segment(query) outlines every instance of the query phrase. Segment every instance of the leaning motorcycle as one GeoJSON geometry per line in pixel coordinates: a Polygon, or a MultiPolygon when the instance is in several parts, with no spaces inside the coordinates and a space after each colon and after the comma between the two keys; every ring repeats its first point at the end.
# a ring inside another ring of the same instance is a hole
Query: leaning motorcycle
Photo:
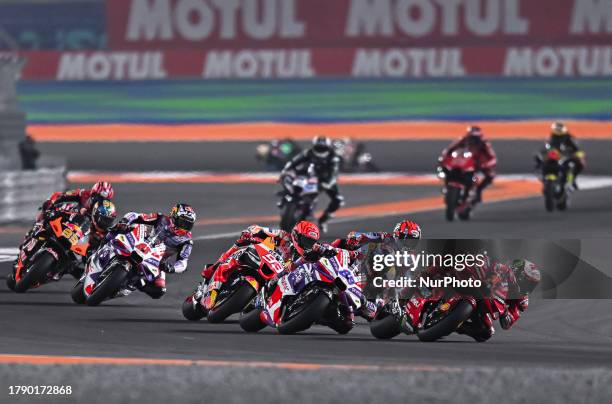
{"type": "Polygon", "coordinates": [[[210,310],[206,310],[200,302],[202,297],[206,292],[204,284],[200,283],[194,292],[187,297],[183,303],[182,310],[184,317],[191,321],[196,321],[206,317],[210,323],[220,323],[233,314],[242,312],[259,292],[266,286],[269,281],[277,277],[284,269],[283,259],[280,253],[276,251],[273,238],[269,237],[259,243],[242,247],[225,261],[232,266],[228,281],[221,286],[215,304],[210,310]]]}
{"type": "Polygon", "coordinates": [[[141,224],[131,226],[129,233],[122,234],[112,234],[112,238],[104,245],[99,248],[88,260],[85,273],[73,288],[71,295],[74,303],[96,306],[105,300],[128,295],[146,282],[153,282],[161,273],[160,265],[166,251],[166,246],[153,226],[141,224]]]}
{"type": "Polygon", "coordinates": [[[90,224],[86,217],[78,213],[54,211],[39,224],[35,228],[31,237],[21,247],[14,270],[7,278],[7,286],[18,293],[23,293],[29,289],[36,288],[50,282],[59,280],[65,273],[75,273],[82,269],[83,261],[88,249],[88,234],[90,224]]]}
{"type": "Polygon", "coordinates": [[[476,160],[472,153],[466,149],[454,150],[450,155],[439,157],[438,176],[443,182],[443,193],[446,207],[445,216],[448,221],[453,221],[456,215],[462,220],[469,220],[474,206],[471,201],[470,190],[477,188],[479,179],[476,173],[476,160]]]}
{"type": "Polygon", "coordinates": [[[280,193],[281,199],[278,205],[280,209],[280,227],[282,230],[289,231],[294,227],[296,223],[307,218],[312,212],[316,203],[319,191],[319,184],[312,165],[308,170],[307,175],[299,175],[287,174],[282,176],[280,180],[283,189],[280,193]]]}
{"type": "Polygon", "coordinates": [[[260,293],[253,305],[241,316],[240,325],[242,329],[248,332],[256,332],[268,325],[275,327],[280,334],[292,334],[309,329],[314,323],[328,326],[340,334],[347,334],[354,326],[352,312],[360,309],[363,296],[362,290],[358,286],[349,265],[349,253],[343,250],[338,252],[334,257],[321,259],[315,263],[304,262],[292,271],[279,279],[275,288],[266,293],[260,293]]]}

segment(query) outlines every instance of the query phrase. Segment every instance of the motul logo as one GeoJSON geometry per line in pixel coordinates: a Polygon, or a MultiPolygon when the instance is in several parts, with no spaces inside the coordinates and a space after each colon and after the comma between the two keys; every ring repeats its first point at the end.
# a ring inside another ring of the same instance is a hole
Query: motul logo
{"type": "Polygon", "coordinates": [[[64,53],[61,57],[57,73],[57,80],[130,80],[161,79],[166,78],[167,74],[163,65],[163,54],[159,52],[98,52],[90,53],[81,52],[77,53],[64,53]]]}

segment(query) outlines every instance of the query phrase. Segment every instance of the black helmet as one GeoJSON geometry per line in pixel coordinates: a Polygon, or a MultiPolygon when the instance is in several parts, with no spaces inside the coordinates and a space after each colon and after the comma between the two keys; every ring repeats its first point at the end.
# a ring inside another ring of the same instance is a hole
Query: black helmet
{"type": "Polygon", "coordinates": [[[95,203],[92,210],[92,222],[96,229],[100,231],[105,231],[112,227],[117,216],[115,205],[111,201],[107,200],[103,200],[95,203]]]}
{"type": "Polygon", "coordinates": [[[510,266],[514,273],[520,294],[528,294],[533,291],[540,281],[541,277],[540,271],[534,263],[527,260],[519,259],[513,261],[510,266]]]}
{"type": "Polygon", "coordinates": [[[171,212],[170,217],[175,228],[176,229],[186,231],[186,232],[191,231],[195,223],[196,219],[196,214],[194,210],[190,205],[183,203],[179,203],[174,206],[171,212]]]}
{"type": "Polygon", "coordinates": [[[332,142],[328,137],[324,136],[317,136],[313,138],[313,142],[312,150],[316,157],[323,158],[327,157],[330,153],[332,149],[332,142]]]}

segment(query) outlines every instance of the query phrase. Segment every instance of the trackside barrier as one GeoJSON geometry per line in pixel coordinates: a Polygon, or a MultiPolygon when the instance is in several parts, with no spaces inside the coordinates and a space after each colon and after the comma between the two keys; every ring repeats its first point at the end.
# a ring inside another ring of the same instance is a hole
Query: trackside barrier
{"type": "Polygon", "coordinates": [[[37,170],[27,171],[8,171],[0,172],[0,223],[20,221],[32,221],[36,214],[37,210],[46,199],[55,191],[66,189],[66,170],[64,166],[58,168],[42,168],[37,170]]]}

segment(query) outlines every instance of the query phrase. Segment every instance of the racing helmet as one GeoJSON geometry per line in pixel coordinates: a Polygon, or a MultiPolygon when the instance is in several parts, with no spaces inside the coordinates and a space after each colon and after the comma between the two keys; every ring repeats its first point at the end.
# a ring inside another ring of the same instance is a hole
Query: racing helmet
{"type": "Polygon", "coordinates": [[[170,218],[175,230],[185,233],[191,231],[195,223],[196,219],[196,214],[194,210],[190,205],[183,203],[177,203],[172,209],[170,214],[170,218]]]}
{"type": "Polygon", "coordinates": [[[408,220],[404,220],[404,221],[397,223],[394,229],[393,234],[393,238],[397,240],[414,239],[420,239],[422,234],[420,226],[416,223],[412,221],[408,220]]]}
{"type": "Polygon", "coordinates": [[[551,134],[554,136],[562,136],[567,134],[568,130],[567,126],[563,123],[559,121],[555,122],[551,125],[551,134]]]}
{"type": "Polygon", "coordinates": [[[312,146],[312,150],[314,154],[317,158],[324,158],[328,157],[331,152],[332,148],[332,143],[329,137],[323,136],[317,136],[313,138],[312,146]]]}
{"type": "Polygon", "coordinates": [[[530,294],[536,287],[541,279],[541,273],[537,266],[532,262],[527,260],[519,259],[513,261],[510,265],[510,267],[514,273],[520,294],[530,294]]]}
{"type": "Polygon", "coordinates": [[[294,247],[300,256],[304,255],[305,252],[312,249],[316,243],[320,238],[320,231],[317,225],[308,221],[300,221],[293,227],[291,234],[291,239],[294,247]]]}
{"type": "Polygon", "coordinates": [[[111,227],[112,227],[117,216],[116,206],[109,200],[104,200],[95,203],[92,209],[91,219],[93,224],[98,231],[107,231],[111,227]]]}
{"type": "Polygon", "coordinates": [[[111,183],[103,181],[98,181],[100,182],[95,183],[91,189],[91,197],[100,200],[104,199],[107,200],[112,200],[114,195],[114,191],[111,183]]]}
{"type": "Polygon", "coordinates": [[[481,143],[484,137],[482,130],[479,126],[468,126],[466,133],[467,139],[468,144],[477,144],[481,143]]]}

